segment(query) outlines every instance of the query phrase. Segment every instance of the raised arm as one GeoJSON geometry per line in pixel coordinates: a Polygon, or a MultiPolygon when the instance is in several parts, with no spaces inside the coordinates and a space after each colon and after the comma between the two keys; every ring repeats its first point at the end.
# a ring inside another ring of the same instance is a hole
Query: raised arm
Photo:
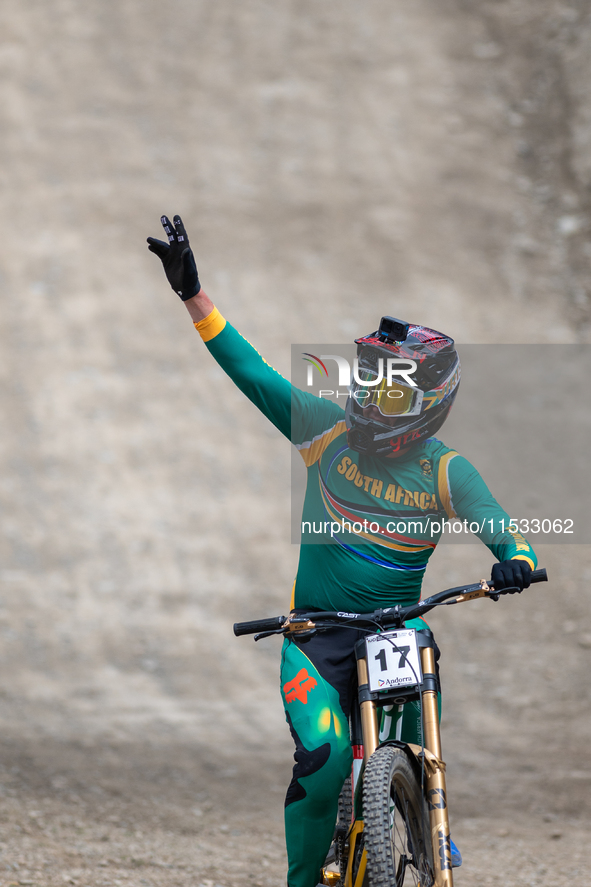
{"type": "Polygon", "coordinates": [[[211,354],[239,388],[285,436],[299,446],[343,420],[343,412],[340,407],[295,388],[269,364],[247,340],[227,322],[201,287],[195,261],[182,220],[177,214],[172,225],[166,215],[160,218],[169,243],[148,237],[149,249],[161,259],[168,280],[172,288],[184,302],[196,328],[211,354]]]}

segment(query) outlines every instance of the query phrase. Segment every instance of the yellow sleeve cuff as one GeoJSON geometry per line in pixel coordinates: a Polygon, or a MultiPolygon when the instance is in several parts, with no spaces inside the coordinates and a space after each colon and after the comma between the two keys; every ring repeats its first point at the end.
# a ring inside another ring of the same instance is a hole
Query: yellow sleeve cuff
{"type": "Polygon", "coordinates": [[[520,559],[526,561],[530,566],[533,571],[535,568],[534,562],[528,557],[524,555],[516,555],[511,558],[512,559],[520,559]]]}
{"type": "Polygon", "coordinates": [[[225,328],[226,320],[215,306],[211,313],[201,320],[193,324],[199,333],[204,342],[208,342],[219,334],[225,328]]]}

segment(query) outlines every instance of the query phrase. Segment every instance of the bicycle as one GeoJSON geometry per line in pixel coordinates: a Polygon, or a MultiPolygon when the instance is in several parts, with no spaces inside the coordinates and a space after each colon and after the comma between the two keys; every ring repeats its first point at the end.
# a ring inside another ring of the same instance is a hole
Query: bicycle
{"type": "MultiPolygon", "coordinates": [[[[322,873],[322,884],[332,887],[401,887],[404,883],[422,887],[453,887],[453,879],[445,768],[442,756],[437,695],[438,689],[434,641],[432,631],[405,628],[404,622],[422,616],[438,606],[446,606],[486,597],[497,601],[500,595],[519,590],[507,588],[497,592],[486,580],[474,584],[447,589],[408,607],[396,606],[362,614],[327,611],[312,611],[234,624],[234,635],[256,634],[255,641],[276,634],[305,637],[328,628],[353,625],[368,635],[355,645],[358,679],[358,699],[351,712],[350,729],[354,758],[352,774],[341,794],[334,841],[322,873]],[[386,705],[402,705],[418,699],[421,707],[422,745],[395,740],[379,741],[378,710],[386,705]]],[[[531,583],[548,581],[545,568],[532,572],[531,583]]]]}

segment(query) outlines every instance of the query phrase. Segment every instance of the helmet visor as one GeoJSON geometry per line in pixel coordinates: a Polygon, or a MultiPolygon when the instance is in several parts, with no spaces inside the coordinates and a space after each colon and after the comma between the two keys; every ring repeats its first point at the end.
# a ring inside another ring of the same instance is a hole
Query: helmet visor
{"type": "Polygon", "coordinates": [[[395,417],[419,415],[421,411],[423,392],[418,388],[409,386],[397,381],[388,382],[386,378],[379,379],[377,372],[359,367],[358,375],[351,387],[351,395],[361,409],[375,405],[383,417],[395,417]]]}

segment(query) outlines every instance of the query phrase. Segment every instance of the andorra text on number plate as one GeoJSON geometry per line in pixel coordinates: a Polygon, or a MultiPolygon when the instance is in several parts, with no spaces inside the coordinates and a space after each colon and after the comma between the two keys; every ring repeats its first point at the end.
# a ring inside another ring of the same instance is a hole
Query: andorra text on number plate
{"type": "Polygon", "coordinates": [[[401,629],[367,637],[367,662],[369,678],[369,688],[371,692],[421,684],[422,680],[419,653],[415,630],[409,629],[401,629]]]}

